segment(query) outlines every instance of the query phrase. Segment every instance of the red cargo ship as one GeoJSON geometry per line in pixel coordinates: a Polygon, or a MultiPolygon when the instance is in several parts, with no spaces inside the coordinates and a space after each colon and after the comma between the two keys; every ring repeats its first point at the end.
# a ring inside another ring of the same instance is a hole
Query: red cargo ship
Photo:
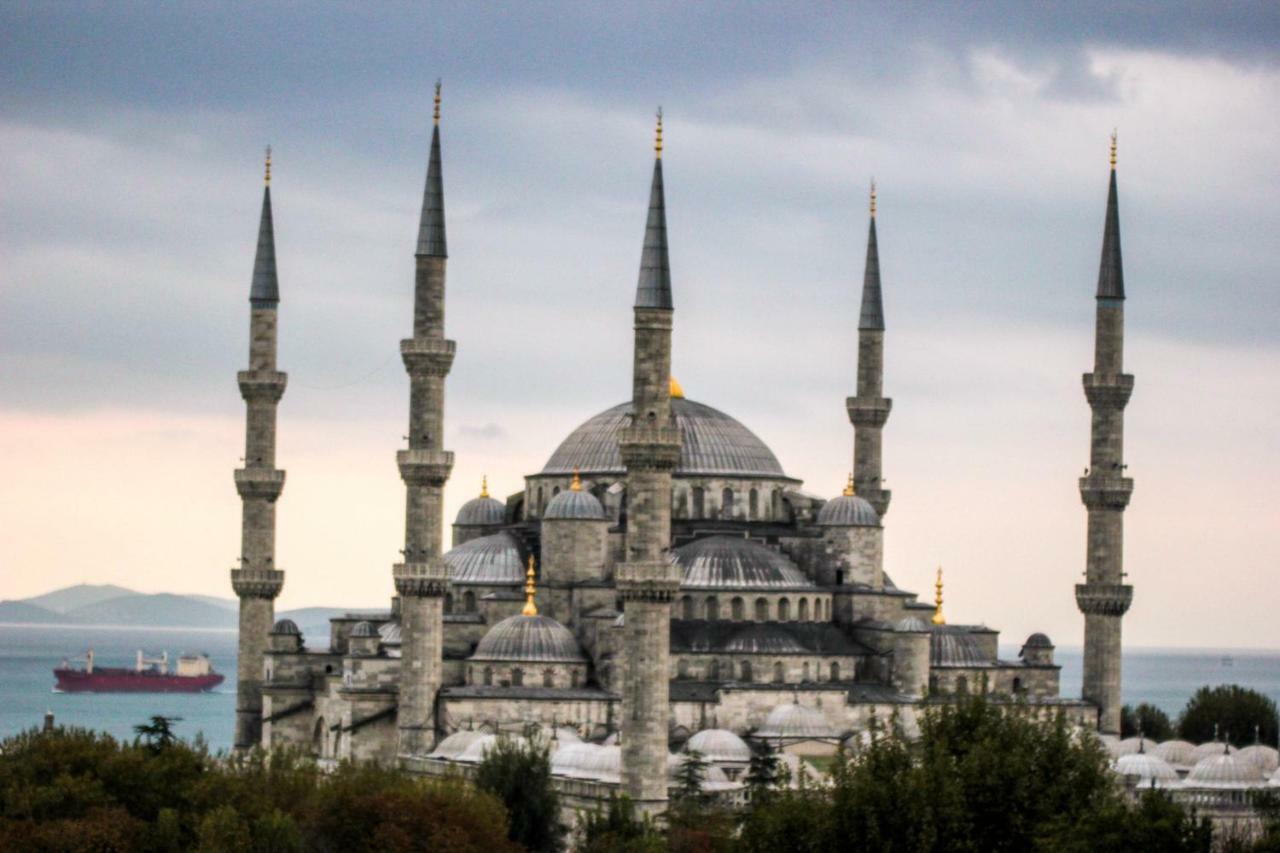
{"type": "Polygon", "coordinates": [[[223,682],[226,677],[214,671],[206,655],[180,655],[175,672],[169,672],[167,651],[159,658],[148,659],[139,651],[134,669],[119,667],[95,667],[92,649],[84,655],[85,664],[84,668],[73,668],[68,660],[53,671],[57,681],[55,689],[61,692],[201,692],[210,690],[223,682]]]}

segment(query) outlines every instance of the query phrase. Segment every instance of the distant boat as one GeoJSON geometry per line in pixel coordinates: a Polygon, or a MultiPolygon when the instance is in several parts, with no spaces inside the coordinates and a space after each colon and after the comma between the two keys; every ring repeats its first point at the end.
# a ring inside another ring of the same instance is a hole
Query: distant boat
{"type": "Polygon", "coordinates": [[[226,677],[214,671],[207,655],[179,655],[175,672],[169,672],[167,651],[158,658],[147,658],[138,650],[135,668],[115,667],[95,667],[93,653],[91,649],[84,656],[85,666],[73,667],[70,661],[64,660],[62,666],[54,669],[56,682],[55,690],[62,692],[201,692],[210,690],[223,682],[226,677]]]}

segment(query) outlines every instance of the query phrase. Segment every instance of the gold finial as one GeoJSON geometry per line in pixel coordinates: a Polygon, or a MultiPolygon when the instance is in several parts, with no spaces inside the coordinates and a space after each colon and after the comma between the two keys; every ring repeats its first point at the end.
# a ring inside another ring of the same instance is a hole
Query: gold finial
{"type": "Polygon", "coordinates": [[[673,375],[669,381],[669,391],[670,397],[678,399],[683,399],[685,395],[682,387],[678,380],[673,375]]]}
{"type": "Polygon", "coordinates": [[[489,498],[490,496],[487,487],[487,475],[482,475],[482,487],[479,496],[481,498],[489,498]]]}
{"type": "Polygon", "coordinates": [[[433,118],[435,126],[440,124],[441,89],[442,83],[439,78],[435,83],[434,106],[433,118]]]}
{"type": "Polygon", "coordinates": [[[539,614],[535,603],[536,590],[535,569],[535,560],[533,555],[529,555],[525,586],[526,602],[522,610],[522,615],[527,616],[535,616],[539,614]]]}
{"type": "Polygon", "coordinates": [[[1111,136],[1110,155],[1110,164],[1113,171],[1115,170],[1117,161],[1117,147],[1118,131],[1113,129],[1111,136]]]}
{"type": "Polygon", "coordinates": [[[935,585],[936,592],[935,601],[935,611],[932,617],[932,623],[935,625],[942,625],[946,624],[943,612],[943,590],[942,567],[938,566],[935,585]]]}
{"type": "Polygon", "coordinates": [[[876,215],[877,201],[877,192],[875,179],[872,177],[870,185],[870,216],[874,219],[876,215]]]}
{"type": "Polygon", "coordinates": [[[848,477],[848,481],[843,491],[843,495],[849,497],[853,496],[856,494],[854,482],[854,476],[851,472],[848,477]]]}
{"type": "Polygon", "coordinates": [[[655,151],[657,159],[661,159],[663,146],[662,110],[660,106],[657,111],[656,122],[655,151]]]}
{"type": "Polygon", "coordinates": [[[269,144],[266,148],[265,159],[265,164],[264,185],[269,186],[271,181],[271,173],[272,151],[271,147],[269,144]]]}
{"type": "Polygon", "coordinates": [[[576,466],[573,471],[573,475],[570,487],[570,491],[581,491],[582,487],[579,474],[579,470],[576,466]]]}

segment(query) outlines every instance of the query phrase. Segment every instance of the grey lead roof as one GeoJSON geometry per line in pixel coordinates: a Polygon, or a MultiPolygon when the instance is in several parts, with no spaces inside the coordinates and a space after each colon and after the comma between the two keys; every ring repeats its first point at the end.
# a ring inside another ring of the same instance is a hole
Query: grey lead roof
{"type": "Polygon", "coordinates": [[[682,589],[768,590],[806,590],[817,591],[811,580],[787,557],[770,547],[742,537],[709,536],[676,548],[672,553],[683,571],[682,589]]]}
{"type": "Polygon", "coordinates": [[[474,661],[579,662],[585,660],[585,656],[572,633],[562,624],[547,615],[515,615],[502,620],[490,629],[479,642],[472,656],[474,661]]]}
{"type": "Polygon", "coordinates": [[[873,654],[870,649],[852,640],[834,624],[809,622],[747,623],[724,620],[710,621],[672,619],[670,630],[670,648],[672,652],[700,654],[718,653],[795,654],[858,656],[873,654]]]}
{"type": "Polygon", "coordinates": [[[1111,168],[1110,179],[1097,293],[1097,298],[1125,299],[1123,275],[1118,204],[1117,179],[1115,168],[1111,168]]]}
{"type": "Polygon", "coordinates": [[[416,255],[421,256],[447,257],[439,126],[436,125],[433,130],[421,215],[416,255]]]}
{"type": "Polygon", "coordinates": [[[930,639],[932,665],[963,667],[989,665],[995,663],[994,659],[984,653],[981,645],[966,626],[939,625],[933,627],[930,639]]]}
{"type": "Polygon", "coordinates": [[[486,496],[471,499],[462,505],[455,519],[454,524],[462,526],[482,526],[499,525],[505,523],[506,513],[506,505],[491,497],[486,496]]]}
{"type": "Polygon", "coordinates": [[[667,240],[662,163],[660,158],[655,161],[635,304],[636,308],[656,308],[669,310],[673,308],[667,240]]]}
{"type": "Polygon", "coordinates": [[[279,303],[279,293],[275,254],[272,210],[269,185],[264,190],[259,232],[251,285],[250,301],[257,307],[273,308],[279,303]]]}
{"type": "Polygon", "coordinates": [[[494,534],[470,540],[446,552],[443,557],[448,569],[451,583],[462,585],[488,585],[517,586],[525,582],[525,573],[523,552],[517,539],[505,530],[494,534]]]}
{"type": "MultiPolygon", "coordinates": [[[[683,398],[673,398],[670,405],[682,438],[681,459],[675,472],[676,476],[698,474],[787,478],[774,454],[756,435],[734,418],[709,406],[683,398]]],[[[540,473],[568,475],[578,468],[583,475],[625,474],[618,446],[619,434],[629,421],[632,405],[628,401],[597,414],[574,430],[553,453],[540,473]]]]}
{"type": "Polygon", "coordinates": [[[870,219],[859,325],[859,330],[883,331],[885,327],[882,300],[875,218],[870,219]]]}

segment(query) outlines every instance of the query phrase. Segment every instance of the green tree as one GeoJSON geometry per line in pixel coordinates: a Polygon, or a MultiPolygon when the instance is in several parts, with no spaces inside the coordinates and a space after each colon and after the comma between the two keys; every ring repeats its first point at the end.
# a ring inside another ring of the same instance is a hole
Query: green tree
{"type": "Polygon", "coordinates": [[[171,747],[178,739],[173,731],[172,724],[181,720],[181,718],[156,715],[151,717],[149,723],[135,725],[134,730],[138,737],[144,740],[147,747],[156,752],[171,747]]]}
{"type": "Polygon", "coordinates": [[[510,818],[508,838],[531,851],[552,851],[560,849],[565,831],[560,819],[560,807],[557,793],[552,782],[549,745],[537,739],[513,739],[503,736],[487,751],[477,770],[475,781],[477,787],[494,795],[505,805],[510,818]]]}
{"type": "Polygon", "coordinates": [[[634,804],[627,795],[611,796],[607,804],[590,811],[579,813],[572,848],[579,853],[660,853],[667,850],[666,842],[651,820],[646,816],[637,816],[634,804]]]}
{"type": "Polygon", "coordinates": [[[1156,742],[1168,740],[1174,737],[1174,727],[1168,715],[1161,709],[1149,703],[1142,703],[1137,706],[1124,705],[1121,712],[1121,737],[1127,738],[1139,735],[1156,742]]]}
{"type": "Polygon", "coordinates": [[[781,775],[778,757],[773,747],[767,743],[764,743],[753,749],[744,782],[753,800],[765,796],[777,786],[781,775]]]}
{"type": "Polygon", "coordinates": [[[684,800],[701,801],[703,797],[703,788],[707,776],[708,764],[701,752],[696,750],[692,750],[685,753],[685,758],[676,769],[675,778],[677,799],[684,800]]]}
{"type": "Polygon", "coordinates": [[[1275,743],[1277,736],[1277,705],[1272,699],[1256,691],[1236,685],[1222,685],[1215,687],[1202,687],[1191,697],[1178,720],[1179,735],[1190,742],[1199,743],[1211,740],[1216,734],[1237,747],[1242,747],[1254,742],[1256,732],[1263,743],[1275,743]]]}

